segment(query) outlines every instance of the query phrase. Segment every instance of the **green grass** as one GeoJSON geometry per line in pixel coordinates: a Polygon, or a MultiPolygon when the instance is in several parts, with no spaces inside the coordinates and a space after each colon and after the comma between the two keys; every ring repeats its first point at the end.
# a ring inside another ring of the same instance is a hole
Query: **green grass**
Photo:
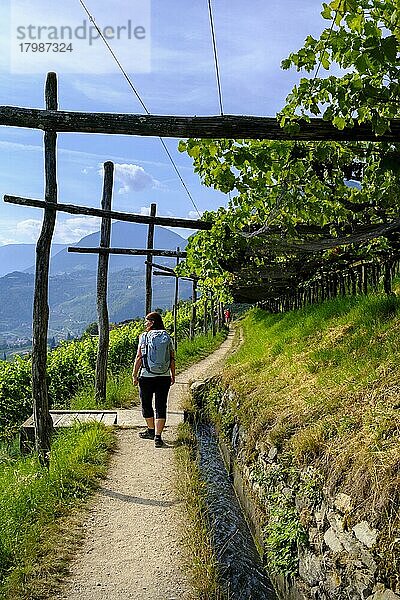
{"type": "Polygon", "coordinates": [[[91,385],[79,391],[70,401],[70,408],[73,410],[86,410],[99,408],[106,410],[116,408],[127,408],[139,404],[139,397],[137,388],[134,387],[132,381],[132,367],[123,368],[118,374],[111,374],[107,380],[106,401],[96,405],[94,386],[91,385]]]}
{"type": "Polygon", "coordinates": [[[0,465],[0,597],[6,599],[33,600],[47,597],[48,593],[56,589],[59,577],[66,571],[66,563],[69,553],[77,545],[77,519],[73,511],[82,504],[106,472],[109,452],[114,444],[114,435],[99,423],[77,425],[59,433],[52,446],[49,471],[41,466],[35,455],[10,459],[0,465]]]}
{"type": "Polygon", "coordinates": [[[196,438],[189,423],[185,423],[178,426],[177,444],[175,450],[175,458],[177,466],[177,475],[176,484],[180,497],[184,501],[186,510],[185,536],[184,541],[186,552],[188,558],[187,565],[188,571],[194,590],[196,600],[220,600],[222,596],[218,583],[218,565],[212,542],[209,533],[206,515],[207,508],[205,484],[201,477],[197,460],[197,445],[196,438]]]}
{"type": "Polygon", "coordinates": [[[400,297],[374,294],[367,296],[339,298],[296,311],[274,315],[253,308],[242,322],[246,342],[230,360],[223,377],[240,395],[240,406],[235,411],[249,433],[249,457],[263,438],[277,445],[286,460],[297,466],[313,465],[323,473],[332,492],[338,489],[352,495],[361,515],[377,523],[394,510],[400,499],[400,443],[400,386],[398,374],[400,359],[400,297]]]}
{"type": "Polygon", "coordinates": [[[213,337],[212,334],[196,336],[192,341],[188,338],[181,340],[178,344],[176,363],[177,373],[181,372],[196,362],[204,358],[216,350],[226,338],[227,334],[227,330],[222,330],[213,337]]]}

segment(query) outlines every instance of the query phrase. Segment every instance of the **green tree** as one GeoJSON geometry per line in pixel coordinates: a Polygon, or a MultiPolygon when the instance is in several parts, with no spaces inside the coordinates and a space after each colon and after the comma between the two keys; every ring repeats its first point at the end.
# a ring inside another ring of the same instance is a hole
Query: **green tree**
{"type": "Polygon", "coordinates": [[[302,78],[288,97],[286,105],[279,115],[282,126],[300,116],[306,117],[310,114],[321,115],[340,129],[355,123],[370,122],[378,135],[390,129],[390,120],[400,116],[399,58],[400,44],[400,0],[334,0],[323,4],[322,17],[330,22],[330,26],[323,31],[318,40],[309,35],[300,51],[291,54],[281,63],[284,70],[294,66],[298,71],[305,71],[314,74],[309,78],[302,78]],[[339,74],[331,74],[326,77],[319,77],[320,66],[329,71],[334,66],[339,69],[339,74]]]}
{"type": "MultiPolygon", "coordinates": [[[[203,218],[214,222],[211,232],[200,232],[190,239],[186,263],[181,266],[182,272],[198,274],[208,286],[222,286],[232,282],[227,273],[238,271],[240,267],[251,275],[267,266],[281,268],[299,258],[293,248],[305,238],[314,241],[322,237],[339,238],[379,224],[389,223],[398,218],[398,200],[400,192],[400,144],[378,142],[358,143],[269,141],[265,140],[206,140],[190,139],[179,144],[180,151],[185,151],[193,158],[194,168],[204,184],[233,195],[226,206],[213,213],[206,213],[203,218]]],[[[283,127],[295,127],[294,121],[300,116],[308,119],[310,114],[321,115],[339,128],[369,121],[378,135],[390,128],[390,119],[400,116],[398,59],[400,38],[399,23],[400,1],[374,0],[333,0],[328,4],[324,3],[322,15],[331,22],[318,39],[308,36],[302,49],[290,55],[281,65],[285,69],[292,66],[313,74],[310,78],[303,78],[291,93],[278,117],[283,127]],[[334,64],[340,74],[318,77],[321,65],[327,71],[334,64]]],[[[392,236],[389,240],[383,237],[351,245],[344,252],[328,251],[321,257],[329,263],[348,254],[350,259],[384,255],[391,256],[398,252],[399,240],[392,236]]],[[[314,257],[304,259],[311,263],[314,257]]]]}

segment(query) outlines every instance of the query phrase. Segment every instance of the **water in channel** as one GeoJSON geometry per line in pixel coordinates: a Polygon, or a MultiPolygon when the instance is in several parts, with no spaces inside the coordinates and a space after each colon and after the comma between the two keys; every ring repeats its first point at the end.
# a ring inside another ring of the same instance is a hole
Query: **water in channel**
{"type": "Polygon", "coordinates": [[[200,470],[206,485],[208,512],[219,569],[222,589],[229,600],[276,600],[276,595],[258,554],[254,542],[231,483],[218,447],[216,433],[211,425],[202,423],[197,425],[196,431],[200,456],[200,470]]]}

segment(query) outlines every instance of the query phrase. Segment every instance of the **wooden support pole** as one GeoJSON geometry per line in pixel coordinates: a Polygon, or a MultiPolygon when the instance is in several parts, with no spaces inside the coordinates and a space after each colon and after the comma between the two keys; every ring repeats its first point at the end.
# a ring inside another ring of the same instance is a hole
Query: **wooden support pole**
{"type": "MultiPolygon", "coordinates": [[[[99,332],[98,349],[96,365],[95,397],[96,405],[99,406],[106,401],[106,393],[107,373],[109,342],[109,320],[107,302],[108,268],[109,262],[109,254],[99,254],[98,261],[97,284],[97,308],[99,332]]],[[[111,210],[113,187],[114,164],[111,162],[104,163],[104,177],[102,203],[103,210],[111,210]]],[[[109,247],[111,238],[111,218],[103,217],[101,226],[100,247],[109,247]]]]}
{"type": "Polygon", "coordinates": [[[220,329],[222,329],[224,325],[225,321],[224,306],[222,302],[219,302],[219,306],[220,322],[220,329]]]}
{"type": "Polygon", "coordinates": [[[197,292],[197,280],[193,278],[192,283],[192,303],[191,308],[190,331],[190,340],[193,340],[195,335],[196,325],[196,314],[197,292]]]}
{"type": "Polygon", "coordinates": [[[340,130],[321,118],[311,118],[309,122],[298,118],[298,130],[290,132],[280,127],[276,117],[243,116],[237,115],[209,116],[170,116],[116,113],[98,113],[44,110],[10,106],[0,106],[0,125],[7,126],[51,130],[61,132],[91,133],[186,138],[256,139],[297,140],[324,141],[328,140],[345,141],[387,141],[398,142],[400,138],[400,119],[392,119],[390,129],[379,137],[374,133],[370,124],[362,124],[340,130]]]}
{"type": "Polygon", "coordinates": [[[384,288],[384,292],[389,295],[392,293],[392,261],[386,261],[384,264],[384,277],[383,282],[384,288]]]}
{"type": "MultiPolygon", "coordinates": [[[[56,216],[56,211],[45,209],[41,231],[36,248],[35,286],[33,308],[32,378],[32,391],[35,434],[35,447],[40,460],[43,464],[48,465],[51,436],[53,427],[49,409],[47,382],[47,343],[49,312],[48,299],[48,284],[51,244],[55,226],[56,216]]],[[[45,206],[57,204],[57,133],[50,131],[45,131],[44,138],[45,186],[45,206]]],[[[56,111],[58,107],[57,78],[55,73],[48,73],[45,90],[45,101],[47,110],[56,111]]]]}
{"type": "Polygon", "coordinates": [[[215,312],[214,296],[213,292],[211,292],[210,299],[210,310],[211,322],[211,326],[212,336],[214,337],[216,333],[215,321],[215,317],[214,310],[215,312]]]}
{"type": "Polygon", "coordinates": [[[220,331],[222,326],[221,323],[221,316],[220,303],[218,300],[216,307],[217,326],[217,331],[220,331]]]}
{"type": "MultiPolygon", "coordinates": [[[[173,315],[174,321],[174,343],[175,353],[177,350],[177,323],[178,313],[179,291],[179,277],[176,276],[175,281],[174,307],[173,315]]],[[[179,264],[179,248],[178,246],[177,251],[176,266],[180,265],[179,264]]]]}
{"type": "Polygon", "coordinates": [[[101,218],[106,217],[122,221],[148,224],[153,223],[154,225],[179,227],[202,230],[210,230],[213,225],[211,222],[196,220],[171,217],[154,217],[116,211],[105,211],[101,209],[76,205],[57,203],[57,205],[47,206],[45,201],[36,199],[23,198],[18,196],[4,195],[4,202],[12,204],[32,207],[64,212],[72,214],[92,216],[96,216],[101,218]]]}
{"type": "MultiPolygon", "coordinates": [[[[152,300],[152,254],[148,252],[147,256],[146,267],[146,290],[145,309],[146,315],[151,312],[152,300]]],[[[151,250],[154,249],[154,223],[150,223],[148,227],[147,250],[151,250]]],[[[150,216],[155,218],[156,212],[156,204],[152,202],[150,210],[150,216]]]]}
{"type": "Polygon", "coordinates": [[[208,302],[207,291],[205,291],[204,294],[204,312],[203,327],[203,331],[204,335],[207,335],[208,331],[208,317],[207,313],[208,307],[208,302]]]}

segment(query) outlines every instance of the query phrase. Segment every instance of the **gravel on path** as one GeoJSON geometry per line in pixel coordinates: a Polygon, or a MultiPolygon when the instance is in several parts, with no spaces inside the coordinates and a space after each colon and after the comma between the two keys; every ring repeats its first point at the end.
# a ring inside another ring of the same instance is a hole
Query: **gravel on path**
{"type": "MultiPolygon", "coordinates": [[[[185,567],[190,557],[185,557],[182,547],[186,516],[174,486],[176,474],[173,452],[177,426],[174,418],[173,424],[166,427],[163,437],[165,442],[164,448],[156,449],[152,441],[139,438],[137,428],[117,429],[118,447],[112,458],[108,475],[92,501],[84,526],[85,534],[83,544],[71,564],[71,573],[56,598],[60,600],[188,600],[192,597],[191,588],[185,567]]],[[[210,356],[178,375],[177,381],[187,382],[209,376],[220,367],[224,359],[232,350],[234,334],[230,332],[226,341],[210,356]]],[[[181,413],[181,400],[189,388],[185,385],[174,385],[171,389],[169,399],[169,410],[172,414],[181,413]]]]}

